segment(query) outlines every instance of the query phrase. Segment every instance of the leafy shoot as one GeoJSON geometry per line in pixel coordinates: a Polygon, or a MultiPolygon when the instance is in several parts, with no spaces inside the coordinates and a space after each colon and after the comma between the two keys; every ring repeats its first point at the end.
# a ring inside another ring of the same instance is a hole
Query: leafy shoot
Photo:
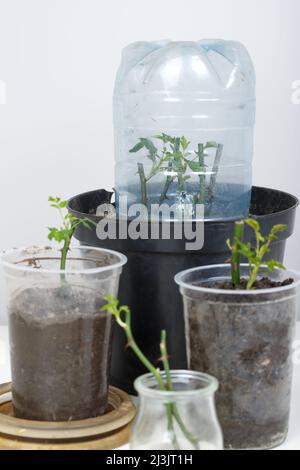
{"type": "Polygon", "coordinates": [[[72,238],[77,227],[81,225],[89,229],[90,229],[97,224],[91,220],[86,218],[82,219],[79,219],[66,211],[68,201],[62,199],[58,197],[49,197],[50,206],[58,210],[62,221],[62,225],[58,228],[54,227],[48,227],[49,232],[48,235],[48,240],[55,241],[60,244],[62,243],[60,267],[61,270],[66,270],[66,265],[67,255],[71,244],[72,238]]]}
{"type": "Polygon", "coordinates": [[[239,271],[240,257],[242,256],[247,259],[249,266],[249,275],[246,289],[248,290],[252,289],[257,279],[259,272],[263,269],[267,269],[267,271],[274,272],[276,268],[285,269],[282,263],[273,259],[269,260],[264,260],[265,255],[270,252],[270,246],[272,242],[278,239],[277,233],[286,230],[287,226],[282,224],[274,225],[270,232],[266,237],[261,232],[260,226],[258,221],[253,219],[246,219],[243,221],[236,222],[235,229],[235,234],[233,244],[227,239],[227,245],[231,252],[231,265],[235,267],[232,270],[232,281],[234,286],[238,288],[239,282],[238,277],[235,277],[235,270],[239,271]],[[237,226],[245,223],[253,230],[255,238],[255,243],[253,244],[243,242],[242,231],[238,237],[237,234],[237,226]]]}

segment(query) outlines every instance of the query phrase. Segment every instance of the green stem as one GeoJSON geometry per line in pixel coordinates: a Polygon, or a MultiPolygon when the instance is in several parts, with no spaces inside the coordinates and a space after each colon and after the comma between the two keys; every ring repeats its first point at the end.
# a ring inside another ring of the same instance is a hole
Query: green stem
{"type": "Polygon", "coordinates": [[[212,207],[215,189],[218,172],[223,149],[223,145],[222,144],[218,144],[212,170],[212,174],[210,180],[208,191],[208,214],[210,214],[212,207]]]}
{"type": "Polygon", "coordinates": [[[75,222],[70,229],[68,237],[64,242],[64,245],[61,251],[60,270],[65,270],[66,268],[67,255],[70,249],[72,238],[77,227],[81,222],[79,219],[76,224],[75,222]]]}
{"type": "Polygon", "coordinates": [[[184,183],[183,174],[179,172],[177,175],[178,183],[178,192],[183,192],[184,190],[184,183]]]}
{"type": "Polygon", "coordinates": [[[199,450],[199,446],[198,439],[189,432],[183,422],[178,412],[177,408],[175,404],[173,404],[173,408],[172,412],[182,432],[186,438],[186,439],[190,441],[195,448],[195,450],[199,450]]]}
{"type": "Polygon", "coordinates": [[[162,192],[160,196],[159,203],[161,205],[167,197],[167,193],[170,187],[174,180],[174,177],[168,176],[167,176],[165,184],[162,192]]]}
{"type": "MultiPolygon", "coordinates": [[[[205,204],[205,198],[206,180],[206,176],[205,174],[201,174],[200,176],[199,174],[199,186],[198,203],[201,204],[205,204]]],[[[205,170],[204,163],[204,148],[203,144],[198,144],[198,149],[197,156],[198,154],[199,168],[200,166],[202,172],[206,171],[205,170]]]]}
{"type": "MultiPolygon", "coordinates": [[[[198,439],[189,432],[183,422],[177,409],[176,404],[170,402],[167,406],[171,412],[171,429],[174,430],[173,421],[173,415],[178,425],[185,437],[189,440],[196,450],[198,450],[198,439]]],[[[166,374],[167,388],[168,391],[173,391],[173,387],[170,368],[168,357],[166,342],[166,331],[162,329],[161,336],[160,348],[161,354],[161,360],[163,364],[165,373],[166,374]]],[[[175,438],[177,443],[176,436],[175,438]]]]}
{"type": "MultiPolygon", "coordinates": [[[[167,382],[166,386],[168,391],[173,390],[173,386],[171,378],[170,368],[168,359],[166,343],[166,331],[162,329],[161,336],[160,348],[161,354],[161,358],[164,368],[167,382]]],[[[168,429],[172,434],[172,440],[174,448],[179,450],[180,448],[176,435],[173,422],[173,403],[168,403],[166,404],[168,424],[168,429]]]]}
{"type": "Polygon", "coordinates": [[[181,152],[180,151],[180,138],[176,138],[175,140],[174,147],[174,157],[175,171],[177,171],[178,188],[177,189],[178,192],[183,192],[184,190],[184,180],[183,176],[184,172],[183,166],[184,158],[181,152]]]}
{"type": "Polygon", "coordinates": [[[143,353],[135,341],[132,333],[131,324],[131,315],[130,311],[126,312],[126,317],[124,329],[128,340],[128,345],[133,351],[141,362],[155,377],[161,390],[166,390],[165,386],[160,373],[160,370],[155,367],[147,358],[143,353]]]}
{"type": "MultiPolygon", "coordinates": [[[[260,241],[259,234],[260,233],[256,232],[256,261],[254,265],[250,265],[249,273],[250,271],[250,273],[246,288],[247,290],[251,290],[257,278],[261,264],[262,264],[262,256],[260,253],[260,241]]],[[[269,251],[270,242],[269,240],[266,244],[266,251],[269,251]]]]}
{"type": "Polygon", "coordinates": [[[167,388],[169,391],[173,391],[173,386],[171,376],[170,367],[168,357],[166,342],[166,330],[162,330],[161,335],[160,350],[161,354],[161,358],[166,376],[167,384],[167,388]]]}
{"type": "Polygon", "coordinates": [[[251,268],[250,269],[250,275],[247,284],[246,288],[247,290],[251,290],[256,280],[259,270],[260,266],[258,265],[251,268]]]}
{"type": "MultiPolygon", "coordinates": [[[[164,383],[159,369],[158,369],[148,360],[139,347],[134,339],[131,327],[131,314],[129,308],[126,312],[125,324],[119,317],[119,324],[125,331],[128,341],[128,345],[133,351],[144,366],[153,374],[156,379],[160,389],[163,391],[172,390],[173,386],[172,387],[171,375],[167,352],[166,341],[166,333],[164,330],[162,333],[160,348],[161,349],[162,361],[164,365],[167,381],[167,387],[164,383]]],[[[174,447],[179,449],[178,442],[175,433],[173,422],[173,415],[186,438],[197,448],[195,444],[197,440],[186,429],[180,417],[175,405],[171,402],[166,405],[168,425],[168,430],[172,431],[173,435],[173,441],[174,447]]]]}
{"type": "MultiPolygon", "coordinates": [[[[167,161],[168,161],[168,157],[164,156],[163,156],[159,159],[158,163],[154,164],[150,172],[145,178],[146,183],[149,181],[161,171],[161,168],[163,164],[167,161]]],[[[171,163],[171,168],[172,166],[172,162],[168,162],[171,163]]]]}
{"type": "MultiPolygon", "coordinates": [[[[158,383],[160,390],[165,391],[167,390],[160,373],[159,369],[155,368],[155,367],[146,357],[138,346],[133,337],[131,326],[131,315],[129,310],[126,314],[125,327],[124,327],[126,335],[128,340],[128,344],[141,362],[154,376],[158,383]]],[[[179,446],[176,437],[173,424],[172,411],[172,404],[167,404],[166,407],[167,412],[168,430],[171,431],[173,436],[172,439],[175,449],[179,449],[179,446]]]]}
{"type": "Polygon", "coordinates": [[[147,185],[147,180],[145,176],[144,168],[142,163],[139,163],[137,164],[138,168],[138,172],[140,180],[141,194],[141,200],[142,204],[148,207],[147,192],[147,188],[146,183],[147,185]]]}
{"type": "Polygon", "coordinates": [[[240,287],[240,258],[241,260],[240,251],[240,245],[243,240],[244,226],[244,221],[237,221],[234,225],[234,240],[232,249],[231,260],[231,272],[232,282],[235,288],[240,287]]]}
{"type": "MultiPolygon", "coordinates": [[[[170,187],[170,186],[174,180],[174,177],[168,175],[165,182],[163,189],[160,196],[159,203],[161,205],[167,197],[167,193],[170,187]]],[[[173,162],[169,161],[168,166],[169,171],[173,170],[172,169],[172,163],[173,162]]]]}
{"type": "MultiPolygon", "coordinates": [[[[73,227],[70,231],[68,239],[65,240],[64,245],[61,251],[60,270],[65,272],[66,268],[67,256],[70,249],[71,241],[75,231],[75,230],[78,224],[79,226],[80,221],[78,221],[78,223],[73,225],[73,227]]],[[[61,273],[61,280],[63,284],[65,281],[65,273],[61,273]]]]}
{"type": "Polygon", "coordinates": [[[64,270],[66,269],[66,265],[67,255],[70,248],[70,241],[72,240],[69,240],[65,241],[64,245],[61,251],[61,257],[60,266],[60,270],[64,270]]]}

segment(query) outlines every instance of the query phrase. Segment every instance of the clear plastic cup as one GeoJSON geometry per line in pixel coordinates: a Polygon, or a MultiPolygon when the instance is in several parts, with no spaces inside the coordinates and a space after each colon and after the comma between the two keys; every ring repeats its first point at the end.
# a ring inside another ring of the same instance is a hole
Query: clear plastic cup
{"type": "Polygon", "coordinates": [[[26,419],[46,421],[63,421],[89,418],[104,414],[107,404],[108,382],[113,324],[111,315],[105,311],[100,312],[106,295],[117,295],[119,279],[126,257],[117,252],[89,247],[72,248],[69,252],[65,271],[60,270],[60,251],[49,247],[33,247],[6,252],[2,257],[2,263],[6,279],[12,375],[12,396],[15,416],[26,419]]]}
{"type": "MultiPolygon", "coordinates": [[[[226,447],[237,449],[265,449],[275,447],[284,441],[288,430],[293,365],[292,360],[292,343],[294,336],[296,321],[296,296],[299,289],[300,277],[297,272],[277,270],[267,276],[273,280],[278,281],[293,277],[294,283],[280,287],[257,290],[223,290],[212,286],[221,281],[230,279],[231,265],[214,265],[187,270],[176,275],[175,280],[178,284],[183,297],[188,358],[189,368],[214,375],[219,381],[220,385],[216,398],[218,414],[222,428],[226,447]]],[[[248,265],[241,265],[241,277],[248,277],[248,265]]]]}

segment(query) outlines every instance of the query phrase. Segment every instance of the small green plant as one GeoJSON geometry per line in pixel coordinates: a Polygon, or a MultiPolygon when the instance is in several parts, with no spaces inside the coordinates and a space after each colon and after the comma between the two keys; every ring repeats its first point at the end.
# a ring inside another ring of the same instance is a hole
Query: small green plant
{"type": "Polygon", "coordinates": [[[227,245],[231,253],[231,272],[232,282],[235,288],[239,287],[241,282],[240,275],[240,264],[241,256],[245,257],[248,261],[249,267],[249,275],[246,288],[248,290],[252,289],[257,279],[259,272],[264,269],[274,272],[276,268],[285,269],[282,263],[273,259],[265,261],[264,260],[265,255],[270,252],[270,244],[278,238],[276,233],[283,231],[287,228],[286,225],[280,224],[273,226],[270,232],[267,236],[263,236],[261,232],[259,222],[253,219],[246,219],[235,223],[233,243],[231,244],[230,240],[227,240],[227,245]],[[255,237],[255,243],[252,247],[251,243],[244,243],[243,240],[244,224],[246,224],[253,230],[255,237]],[[266,268],[262,268],[263,264],[266,268]]]}
{"type": "MultiPolygon", "coordinates": [[[[160,347],[161,361],[163,365],[165,374],[165,382],[160,369],[150,362],[135,341],[132,331],[131,322],[131,312],[128,306],[119,306],[119,302],[114,296],[106,296],[105,299],[108,303],[101,308],[101,310],[110,312],[115,318],[117,323],[125,332],[127,339],[127,346],[130,347],[140,361],[150,373],[152,373],[156,380],[161,391],[172,391],[173,387],[170,369],[166,341],[166,331],[162,330],[161,334],[160,347]]],[[[166,404],[167,422],[168,430],[172,436],[172,442],[175,450],[180,448],[176,435],[174,424],[176,422],[184,436],[192,444],[195,449],[199,449],[198,439],[189,432],[181,418],[177,408],[175,404],[171,402],[166,404]]]]}
{"type": "Polygon", "coordinates": [[[136,153],[143,149],[147,149],[147,156],[152,163],[152,167],[148,175],[145,174],[143,163],[137,163],[141,192],[141,202],[148,208],[147,184],[153,177],[162,172],[167,174],[159,199],[159,204],[162,204],[168,197],[168,192],[173,182],[177,179],[177,192],[184,192],[186,188],[186,183],[191,176],[187,174],[188,170],[198,174],[199,180],[199,189],[197,195],[195,195],[195,203],[204,204],[206,199],[210,207],[212,202],[220,160],[222,152],[223,146],[212,141],[205,144],[198,144],[198,148],[195,152],[189,150],[190,143],[186,137],[175,137],[162,133],[154,136],[154,139],[161,141],[163,145],[162,151],[158,149],[151,139],[144,138],[140,138],[138,143],[128,151],[131,153],[136,153]],[[216,153],[208,190],[206,190],[206,172],[205,157],[207,157],[207,150],[215,147],[216,153]]]}
{"type": "Polygon", "coordinates": [[[80,224],[87,228],[91,229],[93,225],[97,225],[94,222],[87,218],[79,219],[71,214],[65,212],[68,202],[58,197],[49,197],[50,206],[58,210],[62,220],[62,226],[59,228],[52,227],[48,227],[49,232],[48,239],[52,241],[53,240],[59,243],[63,243],[63,248],[62,246],[61,252],[60,269],[65,271],[66,267],[67,254],[70,248],[72,238],[76,229],[80,224]]]}

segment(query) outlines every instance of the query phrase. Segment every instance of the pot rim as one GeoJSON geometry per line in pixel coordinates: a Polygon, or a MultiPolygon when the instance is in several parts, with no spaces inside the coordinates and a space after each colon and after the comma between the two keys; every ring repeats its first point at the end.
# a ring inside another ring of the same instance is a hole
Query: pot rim
{"type": "MultiPolygon", "coordinates": [[[[15,271],[20,271],[38,274],[63,274],[61,273],[70,274],[95,274],[111,270],[115,270],[124,266],[127,262],[127,257],[121,253],[116,251],[107,249],[90,246],[75,246],[70,248],[70,252],[77,250],[80,251],[85,252],[85,250],[100,252],[111,254],[119,258],[119,261],[108,265],[94,268],[76,269],[68,269],[64,270],[58,269],[54,269],[36,268],[32,266],[27,266],[6,260],[4,259],[12,254],[22,253],[22,251],[28,251],[28,258],[29,260],[31,255],[33,259],[39,260],[38,252],[59,252],[59,249],[51,246],[47,246],[35,245],[37,246],[14,248],[8,250],[4,250],[0,256],[0,264],[5,268],[15,271]],[[29,253],[31,249],[32,253],[29,253]]],[[[53,258],[49,257],[49,259],[60,259],[58,258],[53,258]]],[[[26,257],[22,260],[26,262],[26,257]]],[[[18,262],[21,263],[22,259],[18,262]]]]}
{"type": "MultiPolygon", "coordinates": [[[[199,380],[199,387],[189,390],[180,390],[168,391],[152,388],[150,384],[157,385],[156,380],[152,373],[147,373],[140,376],[134,381],[134,386],[137,392],[143,396],[151,397],[157,399],[169,400],[170,399],[183,399],[193,397],[202,397],[211,395],[216,392],[219,386],[219,381],[214,376],[204,373],[192,370],[186,370],[182,369],[174,370],[176,369],[170,371],[172,380],[173,379],[177,378],[187,382],[191,379],[199,380]],[[149,385],[144,384],[145,381],[149,381],[149,385]],[[201,382],[204,387],[200,385],[201,382]]],[[[161,370],[161,375],[164,379],[166,376],[165,372],[161,370]]]]}
{"type": "MultiPolygon", "coordinates": [[[[234,290],[213,288],[205,287],[192,284],[183,280],[184,276],[193,272],[200,271],[204,271],[209,269],[218,268],[227,268],[227,270],[231,267],[230,263],[225,263],[221,264],[217,264],[202,266],[200,266],[182,271],[176,274],[174,278],[175,282],[180,286],[180,289],[185,288],[197,292],[215,294],[223,294],[235,296],[243,296],[247,295],[252,296],[257,295],[255,296],[274,293],[278,293],[291,290],[300,287],[300,272],[293,270],[287,270],[283,271],[278,268],[275,268],[276,271],[281,271],[286,273],[288,277],[294,277],[294,283],[285,286],[269,288],[265,289],[253,290],[246,290],[238,289],[234,290]]],[[[241,263],[240,267],[249,267],[249,263],[241,263]]],[[[261,265],[261,268],[266,268],[266,265],[261,265]]]]}
{"type": "MultiPolygon", "coordinates": [[[[251,185],[251,191],[256,190],[264,190],[271,191],[275,193],[285,195],[290,197],[293,199],[293,203],[291,206],[279,211],[268,213],[261,215],[253,214],[250,209],[249,217],[258,220],[263,220],[272,218],[282,216],[287,213],[294,211],[299,205],[299,199],[293,194],[283,190],[271,188],[267,186],[263,186],[251,185]]],[[[88,215],[92,220],[100,221],[102,217],[94,214],[89,214],[86,212],[78,211],[72,207],[75,201],[83,197],[87,197],[94,194],[104,190],[108,193],[115,194],[111,191],[107,191],[104,187],[99,189],[97,189],[84,192],[71,197],[68,201],[68,205],[67,206],[68,210],[74,214],[79,218],[81,218],[88,215]]],[[[200,219],[200,223],[201,222],[207,223],[211,225],[215,225],[234,222],[237,220],[241,220],[241,217],[232,217],[227,219],[200,219]]],[[[193,222],[197,222],[194,219],[193,222]]]]}

